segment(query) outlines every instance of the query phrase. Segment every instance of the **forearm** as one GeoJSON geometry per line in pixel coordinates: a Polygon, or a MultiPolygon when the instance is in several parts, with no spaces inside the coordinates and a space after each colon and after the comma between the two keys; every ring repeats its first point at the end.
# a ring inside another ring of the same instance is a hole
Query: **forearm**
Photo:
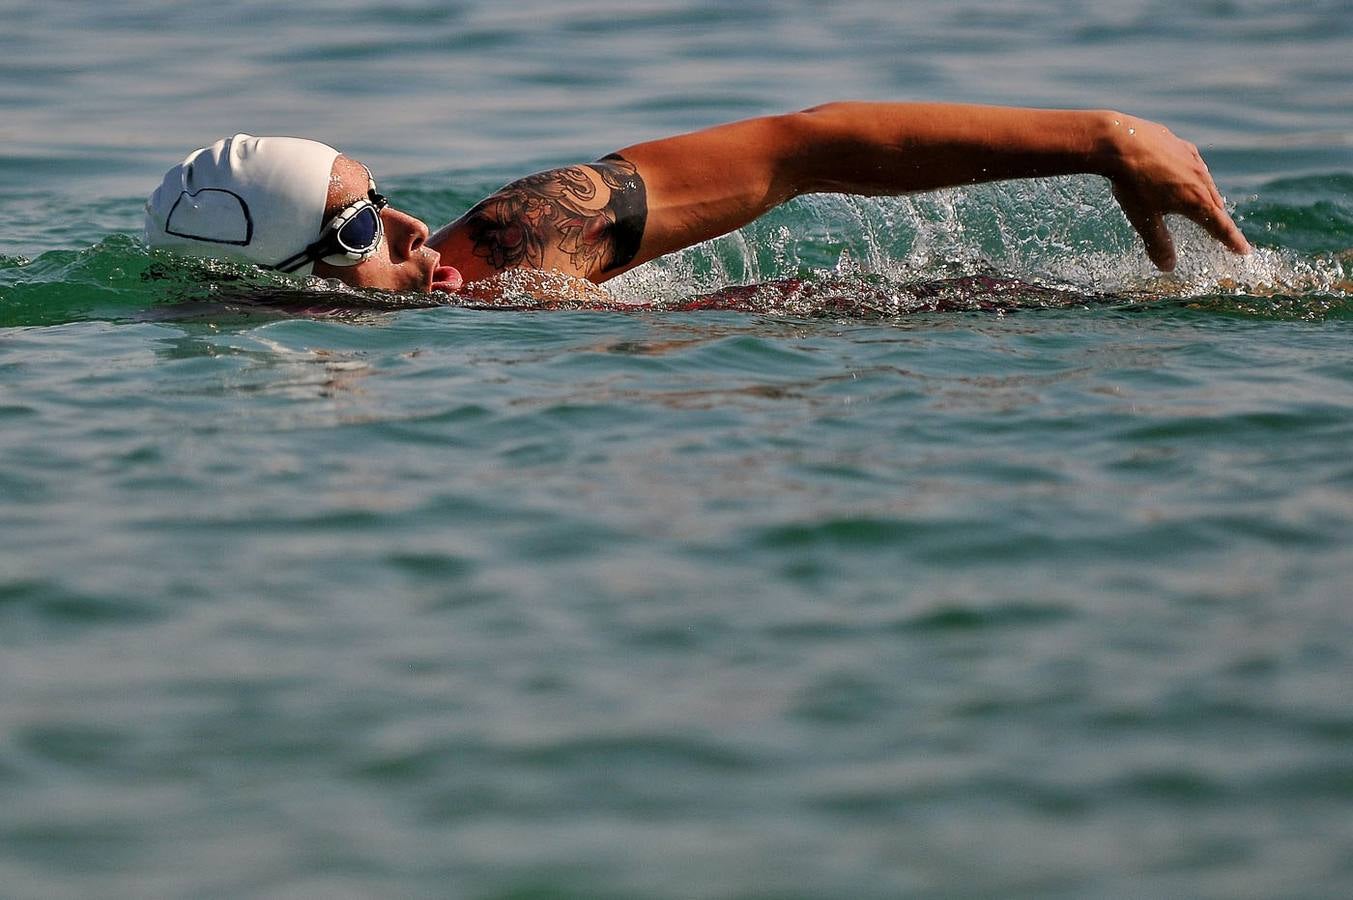
{"type": "Polygon", "coordinates": [[[1049,110],[948,104],[843,102],[829,104],[787,116],[786,130],[792,135],[779,164],[795,193],[838,192],[861,194],[899,194],[989,181],[1084,173],[1115,174],[1118,142],[1127,128],[1126,117],[1106,111],[1049,110]]]}

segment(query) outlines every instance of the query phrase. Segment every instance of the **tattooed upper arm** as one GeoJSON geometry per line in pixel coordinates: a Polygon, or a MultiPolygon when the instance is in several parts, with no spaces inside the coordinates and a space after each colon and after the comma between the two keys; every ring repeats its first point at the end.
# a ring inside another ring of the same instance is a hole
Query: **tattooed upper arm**
{"type": "Polygon", "coordinates": [[[592,163],[549,170],[514,181],[477,205],[462,220],[475,255],[497,270],[521,267],[555,268],[586,277],[604,277],[626,267],[637,255],[647,219],[647,201],[644,183],[634,165],[616,154],[592,163]]]}

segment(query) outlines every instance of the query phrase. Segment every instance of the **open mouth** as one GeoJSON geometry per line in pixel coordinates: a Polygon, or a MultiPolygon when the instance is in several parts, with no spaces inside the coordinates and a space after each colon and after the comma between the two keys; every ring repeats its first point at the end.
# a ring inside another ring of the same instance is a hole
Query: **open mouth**
{"type": "Polygon", "coordinates": [[[463,278],[459,271],[452,266],[439,265],[434,268],[431,274],[431,280],[428,288],[429,292],[439,291],[447,293],[453,293],[459,290],[463,285],[463,278]]]}

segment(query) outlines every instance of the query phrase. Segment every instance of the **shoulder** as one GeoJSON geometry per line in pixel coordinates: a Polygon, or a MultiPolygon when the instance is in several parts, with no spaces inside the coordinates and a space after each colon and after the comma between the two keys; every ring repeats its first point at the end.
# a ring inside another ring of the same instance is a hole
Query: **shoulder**
{"type": "Polygon", "coordinates": [[[559,167],[530,175],[505,185],[430,238],[428,243],[472,281],[514,268],[556,269],[567,274],[600,281],[625,270],[637,254],[648,213],[643,181],[636,167],[621,156],[612,155],[591,163],[559,167]]]}

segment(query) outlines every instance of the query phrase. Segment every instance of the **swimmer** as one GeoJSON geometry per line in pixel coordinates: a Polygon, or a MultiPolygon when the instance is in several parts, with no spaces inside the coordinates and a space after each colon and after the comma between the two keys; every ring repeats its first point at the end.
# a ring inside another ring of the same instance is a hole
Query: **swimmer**
{"type": "Polygon", "coordinates": [[[354,287],[401,292],[461,292],[472,284],[491,293],[494,277],[514,271],[558,272],[598,284],[661,256],[738,229],[795,196],[826,192],[876,196],[895,195],[991,181],[1093,173],[1110,179],[1114,196],[1157,268],[1173,270],[1177,257],[1164,215],[1183,214],[1236,254],[1251,248],[1229,215],[1198,149],[1156,123],[1113,111],[1065,111],[948,104],[836,102],[789,114],[751,119],[627,147],[593,162],[551,169],[511,182],[433,234],[422,221],[389,205],[366,166],[321,143],[297,138],[234,136],[197,151],[169,171],[146,205],[145,234],[148,245],[200,257],[231,258],[286,272],[338,280],[354,287]]]}

